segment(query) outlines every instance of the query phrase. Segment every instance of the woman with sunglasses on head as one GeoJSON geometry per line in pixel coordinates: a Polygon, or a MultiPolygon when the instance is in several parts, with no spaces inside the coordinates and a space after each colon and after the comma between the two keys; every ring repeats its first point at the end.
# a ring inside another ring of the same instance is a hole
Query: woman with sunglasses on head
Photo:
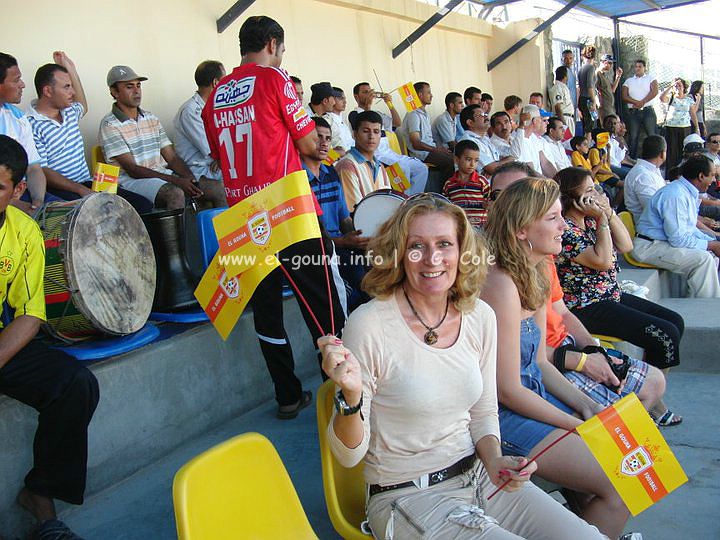
{"type": "MultiPolygon", "coordinates": [[[[602,407],[571,384],[546,357],[546,306],[549,295],[549,282],[547,274],[548,257],[559,253],[565,224],[562,217],[557,183],[544,178],[526,178],[504,188],[490,208],[486,230],[487,239],[496,264],[490,268],[488,278],[481,296],[494,310],[497,318],[498,340],[497,382],[503,453],[533,457],[560,437],[600,411],[602,407]]],[[[611,538],[618,538],[629,516],[628,510],[595,459],[577,434],[572,434],[550,449],[536,462],[539,476],[568,488],[574,497],[580,516],[611,538]]]]}
{"type": "Polygon", "coordinates": [[[369,244],[376,262],[364,279],[363,286],[375,299],[357,309],[349,318],[341,341],[330,335],[317,341],[323,354],[323,368],[340,390],[336,398],[336,412],[327,429],[332,451],[342,465],[352,467],[364,458],[368,490],[367,517],[375,538],[416,539],[532,539],[567,540],[604,538],[601,534],[528,481],[536,466],[523,457],[501,455],[496,393],[496,326],[494,312],[477,297],[487,268],[487,255],[462,210],[442,198],[425,194],[406,201],[369,244]]]}
{"type": "Polygon", "coordinates": [[[667,143],[667,150],[665,166],[667,172],[680,162],[682,155],[684,139],[691,133],[691,129],[698,130],[697,103],[693,97],[688,93],[688,84],[684,79],[676,78],[671,85],[660,94],[659,99],[668,106],[665,122],[665,136],[667,143]]]}
{"type": "MultiPolygon", "coordinates": [[[[594,191],[592,179],[584,169],[569,168],[558,172],[555,178],[560,188],[560,199],[567,228],[563,233],[562,250],[556,261],[559,279],[563,289],[565,303],[591,333],[615,336],[643,348],[646,362],[663,370],[679,364],[679,349],[685,323],[679,314],[652,302],[623,292],[618,282],[617,251],[623,253],[633,249],[632,240],[620,219],[614,212],[605,196],[594,191]]],[[[670,411],[660,399],[650,411],[660,426],[678,425],[683,419],[670,411]]]]}

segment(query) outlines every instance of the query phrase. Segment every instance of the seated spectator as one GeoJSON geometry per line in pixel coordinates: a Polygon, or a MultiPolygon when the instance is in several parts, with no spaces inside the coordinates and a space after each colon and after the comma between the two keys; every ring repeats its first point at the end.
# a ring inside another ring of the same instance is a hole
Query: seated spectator
{"type": "Polygon", "coordinates": [[[307,172],[311,188],[323,212],[319,218],[327,234],[332,240],[340,261],[339,269],[341,276],[350,290],[348,305],[350,311],[362,303],[366,302],[370,299],[359,287],[366,270],[361,262],[369,239],[362,236],[362,231],[355,230],[346,203],[340,179],[334,167],[322,163],[327,157],[332,137],[329,125],[323,117],[313,117],[318,137],[315,152],[308,154],[301,154],[303,169],[307,172]]]}
{"type": "MultiPolygon", "coordinates": [[[[26,172],[27,156],[22,146],[8,136],[0,135],[0,213],[3,217],[0,229],[3,240],[0,246],[0,256],[5,262],[0,280],[0,301],[14,311],[14,319],[2,329],[2,347],[0,351],[0,393],[34,408],[39,414],[33,447],[33,463],[17,498],[19,505],[33,516],[37,523],[29,538],[47,538],[80,539],[67,526],[57,519],[54,498],[79,506],[83,501],[87,477],[88,427],[99,399],[98,383],[92,373],[82,364],[63,352],[34,339],[46,317],[43,278],[45,268],[44,241],[38,225],[19,210],[8,205],[10,198],[19,196],[25,187],[21,181],[26,172]]],[[[19,422],[15,418],[6,417],[5,422],[19,422]]]]}
{"type": "Polygon", "coordinates": [[[297,76],[291,75],[290,78],[293,83],[296,93],[301,104],[303,104],[304,96],[304,89],[302,84],[302,80],[297,76]]]}
{"type": "Polygon", "coordinates": [[[199,187],[195,178],[185,162],[177,155],[158,118],[150,112],[140,108],[142,97],[141,83],[148,78],[138,76],[129,66],[114,66],[107,74],[107,84],[115,101],[110,112],[101,121],[98,139],[102,147],[105,158],[108,162],[121,168],[119,182],[122,187],[152,201],[157,208],[178,209],[185,207],[185,197],[206,201],[215,206],[221,206],[225,203],[221,185],[215,181],[213,191],[203,192],[199,187]]]}
{"type": "MultiPolygon", "coordinates": [[[[358,106],[354,111],[359,113],[365,111],[373,110],[373,101],[377,98],[382,100],[388,108],[390,115],[378,111],[383,121],[383,129],[387,131],[393,131],[401,125],[401,119],[397,110],[394,106],[391,95],[389,94],[375,91],[368,82],[363,82],[356,84],[353,88],[353,96],[358,106]]],[[[351,125],[353,120],[349,120],[351,125]]]]}
{"type": "Polygon", "coordinates": [[[226,74],[223,64],[217,61],[208,60],[199,64],[194,75],[197,91],[179,109],[174,119],[175,135],[175,147],[178,155],[190,168],[202,191],[217,189],[219,180],[221,186],[223,181],[220,164],[210,157],[210,149],[201,114],[206,102],[213,90],[226,74]]]}
{"type": "MultiPolygon", "coordinates": [[[[36,73],[34,81],[38,97],[29,110],[28,119],[32,129],[34,139],[48,185],[48,193],[63,200],[75,200],[94,193],[91,188],[92,184],[92,177],[86,161],[84,143],[80,130],[79,121],[87,112],[87,101],[75,65],[64,52],[57,51],[52,55],[56,63],[41,66],[36,73]]],[[[119,187],[117,193],[131,204],[139,214],[149,212],[154,204],[146,198],[119,187]]]]}
{"type": "Polygon", "coordinates": [[[504,111],[499,111],[490,116],[490,128],[492,132],[490,139],[491,144],[497,149],[501,157],[505,157],[512,156],[512,152],[510,142],[512,131],[512,122],[510,116],[504,111]]]}
{"type": "MultiPolygon", "coordinates": [[[[465,107],[474,104],[480,104],[482,100],[482,90],[474,86],[468,86],[463,93],[463,99],[465,107]]],[[[456,134],[456,140],[457,142],[464,133],[464,129],[460,122],[459,114],[455,116],[456,134]]]]}
{"type": "Polygon", "coordinates": [[[588,158],[590,148],[590,144],[586,136],[574,136],[570,141],[570,145],[573,151],[571,155],[571,160],[572,166],[582,168],[588,170],[594,179],[595,174],[588,158]]]}
{"type": "Polygon", "coordinates": [[[515,159],[527,163],[539,173],[552,178],[556,171],[554,167],[546,157],[543,150],[542,136],[546,131],[548,119],[541,116],[540,111],[535,105],[525,105],[520,115],[521,126],[512,134],[510,143],[512,155],[515,159]]]}
{"type": "Polygon", "coordinates": [[[492,95],[488,93],[482,93],[481,98],[480,104],[482,107],[484,112],[486,112],[489,116],[492,109],[493,104],[494,100],[492,95]]]}
{"type": "Polygon", "coordinates": [[[504,100],[504,111],[507,113],[511,120],[512,126],[513,131],[517,129],[519,125],[519,117],[523,104],[523,102],[521,98],[515,95],[508,95],[504,100]]]}
{"type": "Polygon", "coordinates": [[[694,133],[689,135],[685,138],[681,163],[666,172],[666,177],[668,181],[672,181],[680,177],[682,165],[689,157],[695,154],[704,155],[713,163],[713,170],[711,174],[713,180],[710,186],[706,192],[700,194],[700,202],[698,228],[702,231],[713,235],[715,234],[713,228],[719,228],[716,220],[720,220],[720,201],[717,196],[720,195],[715,187],[717,176],[717,169],[712,155],[704,150],[704,141],[698,134],[694,133]]]}
{"type": "Polygon", "coordinates": [[[569,68],[563,65],[557,68],[555,72],[555,84],[550,88],[549,97],[550,101],[553,105],[553,111],[556,116],[562,120],[572,136],[575,134],[575,103],[571,96],[571,92],[568,86],[569,68]]]}
{"type": "MultiPolygon", "coordinates": [[[[485,223],[487,214],[486,205],[490,189],[489,181],[478,173],[480,153],[477,143],[469,139],[462,139],[455,147],[455,162],[457,170],[446,182],[443,188],[443,195],[455,204],[464,210],[472,227],[482,228],[485,223]]],[[[469,107],[479,107],[477,104],[469,107]]]]}
{"type": "Polygon", "coordinates": [[[490,197],[491,204],[498,197],[503,190],[518,180],[525,178],[538,178],[541,176],[525,163],[517,161],[513,161],[498,167],[490,179],[491,189],[490,197]]]}
{"type": "Polygon", "coordinates": [[[480,151],[480,157],[477,167],[477,172],[481,174],[490,175],[494,172],[496,168],[504,163],[514,160],[511,156],[501,157],[499,152],[495,146],[491,143],[487,133],[489,125],[488,114],[484,112],[481,105],[470,105],[464,109],[461,115],[461,123],[466,130],[460,140],[470,140],[476,143],[480,151]]]}
{"type": "Polygon", "coordinates": [[[347,207],[352,212],[361,199],[371,193],[380,189],[390,189],[389,177],[383,166],[375,156],[375,152],[381,139],[382,121],[381,117],[375,111],[365,111],[354,117],[353,132],[355,143],[346,156],[335,163],[335,168],[341,179],[347,207]]]}
{"type": "Polygon", "coordinates": [[[720,133],[716,132],[708,134],[705,144],[706,151],[710,153],[716,166],[720,166],[720,133]]]}
{"type": "Polygon", "coordinates": [[[332,114],[335,106],[335,101],[340,97],[340,93],[334,90],[332,86],[329,82],[322,82],[311,85],[310,114],[323,117],[331,127],[333,134],[332,148],[342,156],[345,154],[345,150],[342,146],[341,133],[341,129],[337,121],[337,116],[332,114]]]}
{"type": "Polygon", "coordinates": [[[592,138],[594,145],[588,150],[588,159],[592,167],[594,174],[594,179],[598,182],[602,184],[620,189],[623,187],[624,183],[611,171],[609,154],[607,146],[610,139],[610,135],[607,131],[600,129],[596,129],[592,131],[592,138]]]}
{"type": "MultiPolygon", "coordinates": [[[[353,467],[363,459],[368,496],[366,515],[375,538],[509,538],[600,539],[602,535],[528,481],[536,466],[525,458],[501,453],[495,386],[495,315],[476,295],[486,269],[486,252],[480,248],[464,213],[455,206],[428,194],[406,202],[369,246],[386,263],[373,266],[363,283],[374,299],[351,314],[341,340],[328,336],[317,341],[323,355],[323,369],[339,388],[336,403],[337,410],[327,428],[331,449],[342,466],[353,467]],[[490,499],[490,495],[507,480],[508,486],[490,499]],[[395,263],[394,254],[399,247],[404,255],[395,263]],[[481,264],[468,264],[475,256],[481,264]]],[[[575,465],[572,460],[564,467],[600,470],[588,452],[586,461],[575,465]]]]}
{"type": "Polygon", "coordinates": [[[25,85],[16,59],[8,54],[0,52],[0,135],[7,135],[20,143],[26,151],[29,162],[25,178],[29,195],[25,194],[29,201],[12,200],[11,204],[31,214],[45,202],[46,186],[46,179],[40,164],[41,160],[35,145],[30,124],[26,116],[16,105],[20,103],[25,85]]]}
{"type": "Polygon", "coordinates": [[[553,167],[558,171],[571,166],[571,162],[569,157],[566,152],[563,142],[565,135],[566,127],[561,118],[556,116],[549,118],[545,135],[542,136],[543,142],[544,154],[553,167]]]}
{"type": "MultiPolygon", "coordinates": [[[[618,281],[617,252],[625,253],[632,249],[632,240],[622,222],[612,209],[606,196],[594,190],[594,181],[585,169],[569,168],[557,173],[556,180],[560,186],[560,198],[567,227],[562,238],[563,248],[556,260],[557,272],[564,294],[565,304],[591,333],[614,336],[644,349],[646,362],[661,369],[666,369],[679,364],[680,341],[684,328],[684,321],[680,315],[655,303],[623,292],[618,281]]],[[[676,425],[683,419],[672,413],[661,402],[649,410],[661,425],[676,425]]]]}
{"type": "Polygon", "coordinates": [[[626,209],[630,211],[636,224],[652,196],[666,184],[660,169],[665,161],[667,147],[665,139],[658,135],[649,135],[644,139],[640,157],[625,178],[624,199],[626,209]]]}
{"type": "Polygon", "coordinates": [[[628,148],[624,138],[626,131],[625,124],[614,114],[610,114],[605,117],[603,124],[604,130],[610,133],[610,139],[608,142],[608,149],[610,160],[610,168],[621,180],[625,180],[627,174],[635,164],[635,160],[630,157],[628,153],[628,148]]]}
{"type": "Polygon", "coordinates": [[[445,100],[446,110],[433,121],[432,126],[432,130],[433,136],[436,146],[445,148],[451,150],[453,149],[456,141],[456,134],[455,117],[459,115],[463,108],[463,103],[462,96],[456,92],[451,92],[446,95],[445,100]]]}
{"type": "Polygon", "coordinates": [[[714,179],[712,162],[706,157],[701,155],[694,155],[689,158],[682,167],[682,177],[661,188],[653,195],[636,224],[636,237],[634,243],[633,255],[638,261],[657,266],[686,276],[688,285],[688,296],[695,297],[715,298],[720,297],[720,284],[718,280],[717,259],[720,254],[720,243],[715,236],[700,231],[697,226],[699,199],[700,193],[704,193],[714,179]]]}
{"type": "Polygon", "coordinates": [[[351,148],[354,143],[350,127],[346,124],[342,117],[342,113],[346,110],[347,102],[344,92],[340,87],[333,87],[336,96],[333,108],[331,113],[333,116],[337,126],[340,131],[340,145],[346,153],[351,148]]]}
{"type": "Polygon", "coordinates": [[[452,172],[453,163],[452,155],[448,149],[436,146],[432,134],[432,130],[426,107],[432,103],[433,97],[429,83],[419,82],[413,85],[423,106],[408,113],[404,117],[402,126],[404,134],[407,140],[407,147],[409,154],[420,159],[425,163],[437,167],[446,179],[452,172]]]}
{"type": "MultiPolygon", "coordinates": [[[[486,284],[482,289],[481,297],[495,312],[497,319],[497,377],[500,429],[503,454],[533,456],[563,435],[602,410],[602,406],[580,391],[559,373],[555,367],[546,357],[546,307],[549,290],[547,271],[548,257],[557,254],[562,246],[561,239],[565,224],[562,218],[558,186],[554,181],[542,178],[527,178],[516,182],[504,189],[490,207],[485,235],[496,263],[490,267],[486,284]]],[[[609,480],[580,437],[574,433],[548,450],[537,463],[539,476],[585,496],[578,497],[579,515],[610,538],[619,537],[630,514],[609,480]]]]}

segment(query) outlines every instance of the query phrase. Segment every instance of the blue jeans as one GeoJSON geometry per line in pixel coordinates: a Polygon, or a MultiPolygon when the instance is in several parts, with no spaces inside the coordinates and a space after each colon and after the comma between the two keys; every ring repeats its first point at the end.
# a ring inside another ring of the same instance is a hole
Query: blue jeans
{"type": "Polygon", "coordinates": [[[657,118],[654,110],[651,106],[647,106],[642,109],[627,109],[626,121],[628,133],[628,142],[630,157],[637,158],[637,148],[639,140],[640,131],[643,130],[646,136],[651,135],[655,135],[657,131],[657,118]]]}

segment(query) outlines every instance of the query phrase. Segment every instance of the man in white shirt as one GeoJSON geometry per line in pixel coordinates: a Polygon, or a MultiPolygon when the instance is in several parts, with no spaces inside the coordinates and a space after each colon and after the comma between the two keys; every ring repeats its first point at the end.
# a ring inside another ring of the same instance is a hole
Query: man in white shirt
{"type": "Polygon", "coordinates": [[[663,137],[656,135],[650,135],[643,141],[641,157],[626,175],[624,189],[624,201],[627,209],[631,213],[636,224],[648,202],[656,192],[666,184],[660,169],[666,158],[667,145],[663,137]]]}
{"type": "Polygon", "coordinates": [[[539,108],[534,105],[525,105],[520,112],[520,127],[512,134],[510,142],[511,152],[514,158],[529,165],[537,172],[551,178],[555,175],[556,171],[554,167],[545,156],[542,147],[542,141],[540,137],[546,130],[547,119],[541,116],[539,108]]]}
{"type": "Polygon", "coordinates": [[[645,131],[646,135],[652,135],[656,133],[657,119],[652,103],[658,92],[658,83],[654,77],[646,73],[646,62],[639,58],[634,65],[634,76],[627,78],[622,87],[622,99],[627,105],[627,126],[629,133],[628,140],[630,155],[635,158],[640,132],[645,131]]]}
{"type": "Polygon", "coordinates": [[[409,154],[420,159],[425,163],[436,167],[445,178],[449,177],[454,169],[454,162],[451,151],[436,145],[432,135],[432,130],[426,107],[432,103],[433,96],[429,82],[415,82],[414,87],[422,106],[406,114],[403,120],[402,129],[407,141],[407,147],[409,154]]]}
{"type": "Polygon", "coordinates": [[[390,115],[377,111],[380,114],[383,121],[383,129],[386,131],[393,131],[401,125],[401,119],[394,105],[390,94],[376,92],[368,82],[360,82],[353,87],[353,95],[358,107],[354,110],[359,113],[364,111],[373,110],[373,101],[377,98],[382,99],[388,108],[390,115]]]}
{"type": "Polygon", "coordinates": [[[555,168],[558,171],[571,166],[571,162],[569,157],[566,152],[563,142],[566,127],[562,120],[557,116],[549,117],[546,134],[542,137],[544,145],[544,152],[546,157],[555,168]]]}
{"type": "Polygon", "coordinates": [[[550,103],[552,107],[552,111],[558,118],[562,119],[562,121],[570,131],[571,136],[575,136],[575,107],[570,90],[567,84],[569,69],[565,66],[560,66],[555,71],[555,82],[550,89],[549,94],[550,103]]]}
{"type": "MultiPolygon", "coordinates": [[[[463,93],[463,99],[465,107],[466,107],[472,104],[481,104],[483,94],[480,88],[473,86],[468,86],[463,93]]],[[[459,141],[464,132],[464,128],[462,127],[459,116],[455,116],[456,134],[456,142],[459,141]]]]}
{"type": "Polygon", "coordinates": [[[505,157],[501,157],[496,147],[491,144],[487,133],[489,126],[488,115],[483,109],[482,105],[470,105],[464,109],[460,116],[460,120],[465,130],[462,136],[461,140],[470,140],[477,144],[479,151],[479,160],[476,168],[478,173],[489,178],[499,166],[514,159],[509,156],[505,157]]]}
{"type": "Polygon", "coordinates": [[[720,133],[716,132],[708,134],[705,144],[706,151],[711,155],[716,166],[720,168],[720,133]]]}
{"type": "Polygon", "coordinates": [[[433,137],[437,146],[441,146],[450,150],[453,150],[456,140],[456,117],[464,108],[462,96],[457,92],[451,92],[446,95],[445,100],[446,110],[433,121],[432,126],[433,137]]]}
{"type": "Polygon", "coordinates": [[[629,157],[627,145],[625,144],[624,135],[626,131],[625,125],[619,119],[616,115],[612,114],[605,117],[603,123],[603,128],[610,133],[610,138],[608,142],[608,148],[611,170],[622,180],[624,180],[629,171],[635,164],[635,160],[629,157]]]}
{"type": "Polygon", "coordinates": [[[500,156],[503,157],[512,156],[510,144],[510,139],[512,131],[512,126],[511,119],[507,112],[503,111],[499,111],[490,116],[490,125],[493,133],[490,138],[490,142],[498,151],[500,156]]]}
{"type": "Polygon", "coordinates": [[[345,110],[347,105],[346,97],[343,90],[338,87],[332,87],[336,95],[334,105],[331,113],[336,121],[336,128],[339,129],[340,141],[340,145],[346,153],[354,144],[354,141],[351,128],[347,125],[343,119],[342,114],[345,110]]]}

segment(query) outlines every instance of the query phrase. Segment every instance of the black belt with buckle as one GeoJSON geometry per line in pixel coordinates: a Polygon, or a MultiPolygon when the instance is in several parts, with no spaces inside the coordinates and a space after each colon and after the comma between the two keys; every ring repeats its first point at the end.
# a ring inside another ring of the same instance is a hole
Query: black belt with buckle
{"type": "MultiPolygon", "coordinates": [[[[452,465],[448,467],[435,472],[430,473],[420,478],[420,484],[425,477],[427,480],[427,487],[432,486],[463,473],[472,468],[475,462],[475,455],[471,454],[452,465]]],[[[370,497],[376,494],[393,490],[418,485],[412,481],[400,483],[392,485],[382,486],[378,484],[373,484],[369,486],[369,493],[370,497]]]]}
{"type": "Polygon", "coordinates": [[[639,233],[636,233],[636,237],[639,238],[652,242],[656,240],[650,237],[639,233]]]}

